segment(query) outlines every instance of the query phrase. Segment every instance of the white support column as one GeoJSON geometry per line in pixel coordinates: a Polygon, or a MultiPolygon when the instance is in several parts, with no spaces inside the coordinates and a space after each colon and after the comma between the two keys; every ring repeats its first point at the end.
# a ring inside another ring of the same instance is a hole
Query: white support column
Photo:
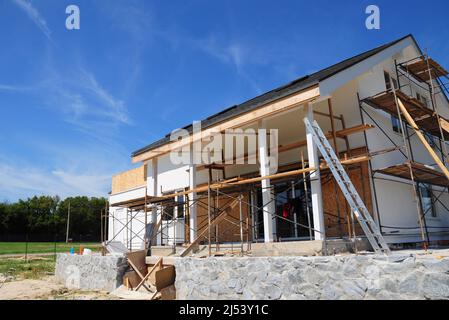
{"type": "MultiPolygon", "coordinates": [[[[264,240],[266,243],[270,242],[274,242],[276,235],[276,220],[274,215],[276,207],[275,206],[275,198],[272,192],[270,179],[265,179],[261,181],[262,189],[263,211],[264,236],[264,240]]],[[[258,139],[260,173],[261,177],[265,176],[270,175],[269,156],[268,152],[269,148],[266,134],[262,134],[259,130],[258,139]]],[[[259,122],[259,129],[266,128],[266,124],[264,120],[259,122]]]]}
{"type": "MultiPolygon", "coordinates": [[[[157,158],[153,158],[151,161],[151,179],[149,179],[147,187],[147,190],[150,196],[158,196],[157,186],[158,178],[157,158]]],[[[152,207],[150,222],[155,225],[158,223],[158,213],[157,206],[152,207]]],[[[158,237],[154,235],[155,234],[160,230],[154,230],[154,234],[152,235],[152,245],[157,245],[158,237]]]]}
{"type": "MultiPolygon", "coordinates": [[[[321,182],[320,173],[319,166],[320,166],[317,148],[314,141],[311,133],[307,132],[306,134],[307,142],[307,149],[308,155],[309,167],[318,168],[310,175],[311,195],[311,199],[313,215],[313,224],[315,240],[325,240],[325,232],[324,219],[321,182]]],[[[312,104],[307,103],[305,107],[306,114],[309,121],[313,124],[313,108],[312,104]]]]}
{"type": "Polygon", "coordinates": [[[256,192],[252,189],[250,193],[251,200],[251,204],[250,208],[252,225],[252,240],[255,241],[259,239],[258,224],[258,211],[256,207],[257,205],[257,201],[256,192]]]}
{"type": "Polygon", "coordinates": [[[115,208],[111,207],[109,207],[108,228],[108,239],[110,239],[114,238],[115,234],[115,208]]]}
{"type": "MultiPolygon", "coordinates": [[[[149,195],[152,196],[158,196],[157,187],[157,179],[158,174],[157,163],[157,158],[153,158],[151,164],[151,178],[149,182],[150,185],[148,185],[147,190],[149,190],[149,195]]],[[[157,223],[157,208],[153,206],[151,217],[151,223],[157,223]]]]}
{"type": "MultiPolygon", "coordinates": [[[[189,229],[190,238],[190,242],[192,242],[196,239],[197,235],[197,202],[196,204],[197,197],[197,193],[193,193],[189,194],[189,212],[190,216],[189,221],[190,231],[189,229]]],[[[193,160],[195,159],[192,151],[191,154],[191,161],[189,169],[189,185],[190,189],[196,188],[197,184],[197,180],[196,178],[197,174],[196,165],[193,160]]]]}

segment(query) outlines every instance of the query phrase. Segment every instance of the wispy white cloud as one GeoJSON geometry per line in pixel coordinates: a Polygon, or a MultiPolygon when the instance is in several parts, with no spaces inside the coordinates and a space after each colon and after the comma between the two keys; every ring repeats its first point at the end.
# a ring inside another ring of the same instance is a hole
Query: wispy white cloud
{"type": "Polygon", "coordinates": [[[30,197],[34,195],[57,195],[64,197],[81,195],[96,196],[107,196],[107,192],[110,187],[111,176],[108,174],[98,174],[98,175],[69,172],[61,171],[63,170],[46,171],[40,168],[26,167],[21,167],[0,163],[0,194],[5,198],[14,200],[21,198],[30,197]]]}
{"type": "Polygon", "coordinates": [[[126,32],[135,40],[139,42],[148,40],[148,35],[151,31],[153,18],[152,16],[152,12],[142,5],[134,3],[130,0],[125,2],[115,2],[106,7],[102,6],[101,9],[103,13],[108,15],[108,16],[113,22],[112,28],[113,27],[126,32]]]}
{"type": "Polygon", "coordinates": [[[76,195],[105,196],[110,189],[112,175],[126,169],[129,164],[129,152],[117,139],[121,126],[131,124],[126,103],[111,93],[97,78],[93,73],[81,68],[76,68],[69,77],[56,69],[48,66],[43,74],[44,80],[37,82],[32,86],[24,87],[5,85],[0,85],[0,90],[18,91],[27,89],[26,94],[33,98],[34,105],[44,107],[53,114],[53,121],[66,121],[65,131],[79,131],[81,135],[66,133],[70,140],[51,137],[37,133],[26,147],[30,152],[39,154],[38,160],[48,159],[45,164],[38,164],[34,161],[25,157],[12,160],[13,154],[8,157],[0,155],[0,201],[9,200],[41,194],[59,195],[63,197],[76,195]],[[78,142],[75,137],[80,137],[78,142]]]}
{"type": "Polygon", "coordinates": [[[247,70],[248,66],[254,63],[255,50],[252,50],[249,46],[234,40],[225,41],[213,33],[212,33],[205,37],[195,37],[185,34],[180,34],[178,30],[162,30],[152,29],[152,34],[169,43],[174,50],[183,50],[187,47],[191,50],[199,51],[214,58],[223,63],[233,68],[236,72],[243,80],[247,81],[256,93],[261,93],[262,91],[256,80],[255,81],[247,70]]]}
{"type": "Polygon", "coordinates": [[[26,91],[31,89],[30,87],[18,86],[12,85],[0,84],[0,91],[10,91],[21,92],[26,91]]]}
{"type": "Polygon", "coordinates": [[[113,148],[90,141],[85,141],[78,144],[64,143],[42,139],[38,139],[26,146],[31,152],[39,149],[40,159],[47,159],[47,165],[41,165],[42,161],[35,161],[11,154],[0,154],[0,201],[5,200],[15,201],[19,198],[31,197],[35,195],[58,195],[62,197],[82,195],[107,197],[111,187],[111,175],[126,169],[129,162],[129,154],[118,148],[113,148]]]}
{"type": "Polygon", "coordinates": [[[45,71],[46,81],[40,83],[34,90],[44,105],[49,109],[63,117],[63,120],[79,131],[103,143],[113,144],[114,137],[118,131],[120,126],[132,124],[129,114],[128,108],[124,100],[118,98],[102,85],[95,75],[91,72],[83,68],[79,67],[70,71],[71,76],[68,77],[54,68],[50,68],[45,71]]]}
{"type": "Polygon", "coordinates": [[[220,44],[215,36],[211,35],[204,39],[200,39],[191,41],[191,43],[197,46],[197,48],[210,55],[216,58],[225,63],[230,64],[234,66],[238,72],[242,71],[242,68],[246,62],[247,54],[246,48],[242,45],[234,42],[227,45],[220,44]]]}
{"type": "Polygon", "coordinates": [[[149,61],[145,51],[148,47],[155,39],[152,35],[153,25],[153,12],[149,10],[147,2],[126,0],[128,1],[114,1],[106,6],[101,5],[101,10],[104,17],[109,18],[111,27],[118,37],[124,37],[128,41],[121,41],[122,50],[126,50],[126,55],[121,57],[121,63],[120,68],[126,73],[126,77],[123,77],[122,90],[124,97],[135,95],[136,85],[141,77],[145,64],[149,61]]]}
{"type": "Polygon", "coordinates": [[[263,93],[257,82],[250,75],[246,70],[246,66],[249,64],[250,56],[250,51],[248,47],[240,43],[236,42],[232,42],[227,45],[219,44],[215,37],[211,36],[209,38],[196,41],[194,41],[199,49],[208,54],[218,59],[224,63],[231,65],[234,67],[238,75],[242,77],[246,81],[247,81],[257,94],[263,93]]]}
{"type": "MultiPolygon", "coordinates": [[[[71,56],[73,63],[69,67],[59,64],[59,59],[55,59],[54,47],[50,48],[39,63],[42,67],[35,75],[35,82],[27,86],[8,82],[0,83],[0,92],[20,93],[28,96],[29,109],[38,112],[42,110],[49,115],[49,126],[54,125],[50,132],[36,132],[25,130],[14,135],[18,143],[28,151],[29,156],[13,153],[3,156],[0,152],[0,201],[5,199],[10,200],[42,194],[57,195],[64,197],[77,195],[98,196],[106,196],[111,187],[111,175],[129,168],[129,149],[123,145],[120,132],[125,127],[133,124],[127,103],[126,86],[134,87],[133,82],[140,72],[141,50],[138,55],[134,49],[138,49],[144,46],[146,24],[144,15],[135,9],[126,22],[126,31],[131,44],[129,49],[131,53],[126,62],[129,67],[123,69],[121,64],[119,69],[129,71],[130,76],[116,77],[124,80],[118,82],[103,78],[102,74],[84,64],[83,56],[76,53],[71,56]],[[137,47],[131,47],[134,42],[137,47]],[[133,18],[140,16],[138,20],[133,18]]],[[[29,0],[12,0],[26,15],[24,19],[29,18],[50,41],[52,33],[44,17],[38,10],[37,1],[29,0]]],[[[121,13],[119,9],[116,14],[118,20],[121,13]]],[[[13,143],[11,137],[8,143],[13,143]]]]}
{"type": "Polygon", "coordinates": [[[124,101],[116,98],[111,94],[104,88],[98,82],[93,74],[84,70],[83,69],[80,83],[83,87],[94,95],[98,99],[103,102],[102,105],[106,107],[101,113],[105,116],[124,124],[130,124],[130,120],[127,113],[127,109],[125,105],[124,101]]]}
{"type": "Polygon", "coordinates": [[[15,4],[21,8],[36,25],[44,34],[47,38],[51,40],[51,32],[48,26],[46,21],[37,9],[32,5],[31,1],[27,0],[12,0],[15,4]]]}

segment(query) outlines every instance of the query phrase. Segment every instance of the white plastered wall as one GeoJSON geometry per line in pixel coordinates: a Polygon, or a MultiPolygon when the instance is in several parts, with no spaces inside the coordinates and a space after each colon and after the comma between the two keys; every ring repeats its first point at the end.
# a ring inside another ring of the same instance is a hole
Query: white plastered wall
{"type": "MultiPolygon", "coordinates": [[[[108,240],[120,241],[134,250],[142,249],[143,245],[144,229],[145,215],[143,211],[130,211],[125,208],[119,207],[109,207],[109,223],[108,240]]],[[[128,191],[115,194],[110,196],[109,201],[111,203],[117,203],[125,201],[144,197],[145,193],[145,187],[140,187],[128,191]]]]}

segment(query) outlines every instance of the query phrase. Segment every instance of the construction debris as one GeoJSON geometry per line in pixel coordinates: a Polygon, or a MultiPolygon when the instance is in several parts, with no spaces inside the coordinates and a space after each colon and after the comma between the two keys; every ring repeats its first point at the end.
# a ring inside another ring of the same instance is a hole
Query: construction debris
{"type": "Polygon", "coordinates": [[[150,300],[157,299],[168,299],[173,296],[173,292],[174,288],[167,289],[174,284],[176,275],[175,274],[175,269],[173,265],[164,264],[162,257],[158,258],[153,264],[146,264],[146,250],[142,251],[133,252],[127,254],[128,262],[132,270],[125,273],[123,280],[124,286],[129,290],[137,292],[144,292],[141,288],[145,289],[147,294],[150,294],[150,300]]]}

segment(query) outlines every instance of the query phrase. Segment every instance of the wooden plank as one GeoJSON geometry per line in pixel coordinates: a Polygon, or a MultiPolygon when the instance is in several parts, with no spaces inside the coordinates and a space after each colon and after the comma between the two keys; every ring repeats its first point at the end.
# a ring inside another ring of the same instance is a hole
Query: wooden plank
{"type": "MultiPolygon", "coordinates": [[[[343,233],[343,229],[349,224],[352,229],[351,214],[350,210],[345,210],[346,199],[339,188],[335,189],[334,186],[335,181],[333,177],[330,180],[322,174],[321,181],[322,185],[323,203],[324,217],[326,229],[326,236],[331,237],[341,237],[343,233]]],[[[348,167],[346,168],[346,172],[371,215],[373,211],[369,170],[367,161],[360,165],[348,167]]],[[[351,236],[354,232],[357,236],[364,235],[363,230],[356,219],[354,222],[354,230],[351,229],[351,236]]]]}
{"type": "Polygon", "coordinates": [[[337,136],[335,122],[333,111],[333,107],[331,98],[329,98],[328,101],[328,108],[330,116],[331,128],[332,138],[334,146],[334,150],[337,155],[339,154],[338,147],[337,136]]]}
{"type": "Polygon", "coordinates": [[[337,136],[341,138],[357,133],[363,132],[370,129],[374,128],[374,126],[372,125],[366,124],[362,124],[360,125],[359,125],[340,130],[336,132],[337,136]]]}
{"type": "MultiPolygon", "coordinates": [[[[444,187],[448,185],[449,183],[445,175],[441,172],[420,163],[413,162],[411,163],[413,175],[415,180],[421,182],[444,187]]],[[[400,164],[381,169],[376,170],[376,172],[383,174],[397,177],[405,179],[410,180],[410,174],[409,163],[400,164]]]]}
{"type": "Polygon", "coordinates": [[[128,253],[126,255],[128,262],[131,262],[133,267],[135,269],[136,273],[137,271],[144,275],[146,275],[147,272],[145,259],[146,255],[146,250],[138,250],[140,251],[136,251],[128,253]]]}
{"type": "Polygon", "coordinates": [[[440,122],[442,129],[443,129],[447,132],[449,133],[449,122],[442,118],[440,118],[440,122]]]}
{"type": "Polygon", "coordinates": [[[425,59],[412,63],[406,65],[406,66],[401,67],[405,70],[411,73],[416,76],[420,80],[425,82],[430,80],[429,73],[429,66],[430,66],[431,71],[432,79],[436,79],[436,78],[448,75],[448,71],[447,71],[438,63],[434,59],[428,58],[429,65],[427,65],[427,61],[425,59]]]}
{"type": "MultiPolygon", "coordinates": [[[[128,260],[128,262],[131,266],[141,279],[144,279],[144,276],[133,263],[132,261],[128,260]]],[[[142,285],[149,291],[151,291],[149,287],[144,284],[142,285]]]]}
{"type": "Polygon", "coordinates": [[[123,277],[123,282],[128,289],[132,289],[136,287],[139,283],[142,280],[136,271],[129,271],[125,273],[123,277]]]}
{"type": "Polygon", "coordinates": [[[112,177],[112,188],[111,195],[118,193],[137,188],[145,186],[146,178],[146,172],[147,168],[146,164],[141,166],[133,169],[117,174],[112,177]]]}
{"type": "Polygon", "coordinates": [[[170,285],[170,286],[164,288],[160,290],[161,296],[160,300],[176,300],[176,289],[174,285],[170,285]]]}
{"type": "MultiPolygon", "coordinates": [[[[438,118],[442,119],[449,123],[449,121],[441,116],[437,117],[434,111],[425,106],[423,103],[415,98],[407,96],[406,94],[398,90],[395,95],[400,99],[410,115],[414,120],[418,127],[439,138],[442,136],[439,127],[438,118]]],[[[384,111],[398,118],[395,96],[393,92],[387,92],[374,97],[368,98],[363,101],[373,107],[384,111]]],[[[445,139],[449,139],[449,132],[444,131],[443,134],[445,139]]]]}
{"type": "Polygon", "coordinates": [[[157,291],[161,291],[162,289],[174,284],[175,280],[175,270],[174,266],[167,266],[155,272],[155,284],[157,291]]]}
{"type": "MultiPolygon", "coordinates": [[[[406,107],[411,116],[416,119],[426,116],[433,116],[433,111],[429,109],[418,100],[414,98],[410,97],[401,91],[396,91],[396,96],[401,99],[406,107]]],[[[391,92],[387,92],[364,100],[374,107],[380,109],[387,112],[396,117],[397,117],[397,113],[395,97],[395,93],[391,92]]]]}
{"type": "Polygon", "coordinates": [[[162,258],[163,260],[162,256],[151,269],[147,271],[146,275],[145,276],[141,281],[136,288],[137,291],[144,283],[148,278],[154,271],[158,267],[162,264],[162,258]]]}
{"type": "MultiPolygon", "coordinates": [[[[330,118],[331,116],[332,115],[323,112],[317,111],[316,110],[312,112],[314,113],[314,114],[330,118]]],[[[340,120],[342,119],[341,116],[339,116],[333,115],[334,120],[335,119],[340,120]]]]}
{"type": "MultiPolygon", "coordinates": [[[[371,157],[370,155],[361,155],[363,156],[352,157],[354,158],[349,158],[344,160],[340,160],[341,164],[344,165],[348,165],[355,164],[368,161],[372,158],[371,157]]],[[[323,170],[328,169],[328,167],[325,163],[324,165],[320,165],[320,169],[323,170]]]]}
{"type": "Polygon", "coordinates": [[[418,137],[430,155],[434,160],[437,165],[445,175],[449,181],[449,171],[442,162],[438,156],[432,148],[427,141],[427,140],[421,132],[419,128],[416,124],[413,119],[408,112],[406,108],[402,102],[399,98],[397,98],[398,104],[401,111],[409,124],[415,132],[418,137]]]}

